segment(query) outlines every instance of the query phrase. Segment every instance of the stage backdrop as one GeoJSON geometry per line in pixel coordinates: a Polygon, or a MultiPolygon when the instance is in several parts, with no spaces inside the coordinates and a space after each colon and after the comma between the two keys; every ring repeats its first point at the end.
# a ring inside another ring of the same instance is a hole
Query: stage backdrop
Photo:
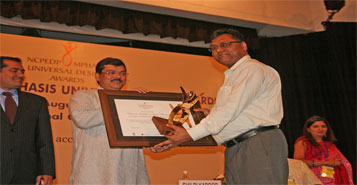
{"type": "MultiPolygon", "coordinates": [[[[56,167],[57,178],[54,184],[67,184],[71,169],[72,141],[71,125],[68,110],[68,102],[73,93],[81,89],[98,88],[94,76],[96,63],[106,57],[112,57],[122,59],[127,66],[128,74],[128,81],[124,89],[129,90],[139,87],[160,92],[180,92],[180,86],[184,87],[187,91],[194,90],[197,94],[204,93],[201,99],[202,107],[211,108],[215,101],[216,92],[223,81],[223,72],[225,68],[217,63],[210,57],[140,49],[65,41],[22,36],[5,34],[1,34],[1,56],[21,57],[26,73],[26,77],[23,90],[46,97],[48,101],[55,149],[56,167]]],[[[152,184],[175,184],[182,177],[183,171],[188,171],[189,179],[211,179],[224,172],[224,164],[223,147],[178,147],[167,152],[156,154],[144,149],[149,176],[152,184]]]]}

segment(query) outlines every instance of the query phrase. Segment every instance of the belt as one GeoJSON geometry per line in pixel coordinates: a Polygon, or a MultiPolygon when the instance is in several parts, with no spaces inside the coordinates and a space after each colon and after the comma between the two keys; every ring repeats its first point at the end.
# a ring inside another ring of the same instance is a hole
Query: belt
{"type": "Polygon", "coordinates": [[[278,128],[279,127],[275,125],[273,126],[269,126],[259,127],[255,129],[252,129],[248,131],[243,133],[236,137],[230,140],[223,143],[223,145],[227,147],[227,148],[231,147],[240,142],[251,137],[256,135],[257,133],[266,131],[278,128]]]}

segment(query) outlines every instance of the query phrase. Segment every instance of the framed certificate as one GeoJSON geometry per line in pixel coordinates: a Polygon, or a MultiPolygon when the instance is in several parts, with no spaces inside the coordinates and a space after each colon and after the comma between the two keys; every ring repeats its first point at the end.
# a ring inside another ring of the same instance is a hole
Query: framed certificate
{"type": "MultiPolygon", "coordinates": [[[[132,148],[139,147],[149,147],[159,143],[167,139],[159,131],[153,121],[156,120],[162,121],[169,117],[171,110],[177,105],[182,103],[182,94],[178,93],[169,93],[157,92],[139,93],[135,91],[122,91],[98,90],[100,100],[110,146],[111,148],[120,147],[128,147],[132,148]]],[[[213,146],[217,145],[211,136],[208,136],[199,140],[183,143],[182,146],[213,146]]],[[[192,111],[191,114],[187,120],[182,126],[187,129],[199,123],[203,116],[196,112],[192,111]]]]}

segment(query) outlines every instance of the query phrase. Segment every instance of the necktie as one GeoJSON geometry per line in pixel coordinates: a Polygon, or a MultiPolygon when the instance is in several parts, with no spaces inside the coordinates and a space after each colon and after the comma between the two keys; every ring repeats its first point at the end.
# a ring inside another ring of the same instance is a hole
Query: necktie
{"type": "Polygon", "coordinates": [[[2,94],[6,96],[5,101],[5,112],[9,119],[11,123],[13,123],[15,118],[15,115],[17,110],[17,106],[13,98],[12,97],[12,93],[10,92],[2,92],[4,93],[2,94]]]}

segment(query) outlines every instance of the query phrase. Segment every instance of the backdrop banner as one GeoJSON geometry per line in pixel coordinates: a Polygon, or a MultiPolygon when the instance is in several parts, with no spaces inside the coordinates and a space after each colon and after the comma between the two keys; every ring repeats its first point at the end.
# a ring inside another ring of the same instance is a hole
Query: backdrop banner
{"type": "MultiPolygon", "coordinates": [[[[127,66],[128,80],[124,90],[132,90],[136,88],[145,88],[157,92],[169,92],[180,93],[180,85],[188,91],[193,91],[199,94],[204,93],[200,99],[202,107],[211,108],[215,101],[216,94],[224,79],[223,73],[226,68],[216,62],[210,57],[151,50],[75,42],[5,34],[0,34],[1,43],[0,47],[1,56],[8,56],[21,58],[26,72],[22,90],[43,96],[47,98],[51,121],[55,151],[57,179],[53,183],[58,184],[67,184],[71,169],[72,145],[71,119],[68,110],[68,105],[71,95],[79,90],[97,88],[97,83],[94,77],[96,63],[105,57],[112,57],[122,59],[127,66]]],[[[188,173],[191,179],[211,180],[224,172],[224,147],[218,146],[210,147],[178,147],[167,152],[154,154],[148,150],[144,149],[149,176],[152,184],[177,184],[183,172],[188,173]]]]}

